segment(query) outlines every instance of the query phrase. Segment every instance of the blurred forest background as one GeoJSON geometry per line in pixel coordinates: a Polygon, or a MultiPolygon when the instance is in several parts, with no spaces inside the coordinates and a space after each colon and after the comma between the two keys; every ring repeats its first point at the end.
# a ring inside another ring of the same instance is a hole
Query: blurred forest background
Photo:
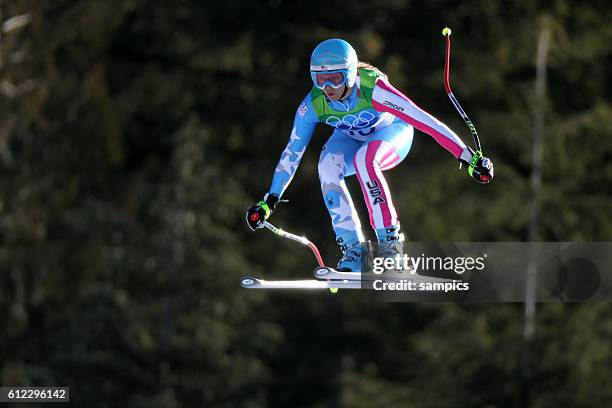
{"type": "MultiPolygon", "coordinates": [[[[300,1],[0,0],[0,380],[3,385],[70,385],[72,406],[87,407],[588,407],[612,405],[612,308],[609,303],[538,304],[535,333],[525,360],[523,304],[375,303],[358,293],[276,293],[242,290],[237,282],[242,275],[295,279],[310,279],[315,262],[308,250],[264,231],[250,232],[244,221],[245,210],[267,192],[275,166],[288,139],[296,107],[311,87],[308,65],[311,50],[320,40],[338,36],[354,44],[359,56],[387,72],[393,84],[471,143],[469,133],[443,91],[444,25],[453,27],[451,83],[454,91],[478,129],[486,154],[495,161],[497,180],[485,187],[472,182],[455,160],[430,137],[417,131],[410,156],[387,176],[409,241],[527,241],[534,132],[536,53],[541,30],[549,30],[541,191],[538,241],[609,241],[612,233],[612,7],[607,1],[407,1],[300,1]]],[[[321,247],[325,259],[336,261],[338,251],[320,193],[316,165],[320,149],[331,130],[318,128],[286,197],[291,201],[277,210],[272,221],[288,230],[308,236],[321,247]]],[[[354,179],[349,186],[361,197],[354,179]]]]}

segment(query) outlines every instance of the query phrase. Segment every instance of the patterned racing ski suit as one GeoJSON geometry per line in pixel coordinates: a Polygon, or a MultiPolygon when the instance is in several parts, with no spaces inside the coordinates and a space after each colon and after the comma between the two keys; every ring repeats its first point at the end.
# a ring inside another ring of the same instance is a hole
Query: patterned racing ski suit
{"type": "Polygon", "coordinates": [[[393,87],[379,71],[360,67],[355,86],[350,96],[343,101],[329,101],[321,90],[314,87],[298,107],[289,141],[276,168],[269,193],[281,197],[292,179],[296,171],[317,123],[325,123],[335,129],[321,151],[318,168],[323,198],[332,220],[332,225],[337,237],[343,238],[345,242],[357,239],[363,241],[360,222],[345,182],[346,177],[356,174],[360,183],[369,214],[371,225],[376,231],[398,225],[398,217],[383,171],[397,166],[407,155],[411,147],[414,128],[430,135],[456,158],[463,156],[469,161],[471,155],[460,138],[444,124],[412,102],[408,97],[393,87]]]}

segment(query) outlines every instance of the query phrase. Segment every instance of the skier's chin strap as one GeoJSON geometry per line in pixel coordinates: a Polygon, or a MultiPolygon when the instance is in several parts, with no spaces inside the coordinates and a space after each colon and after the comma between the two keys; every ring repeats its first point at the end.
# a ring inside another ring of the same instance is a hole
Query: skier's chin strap
{"type": "Polygon", "coordinates": [[[347,92],[349,88],[346,86],[345,85],[344,90],[342,94],[339,99],[339,101],[343,101],[345,98],[347,94],[347,92]]]}

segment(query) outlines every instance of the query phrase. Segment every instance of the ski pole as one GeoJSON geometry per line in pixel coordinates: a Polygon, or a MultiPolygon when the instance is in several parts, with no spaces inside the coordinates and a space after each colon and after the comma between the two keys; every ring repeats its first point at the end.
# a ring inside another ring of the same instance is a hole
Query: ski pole
{"type": "Polygon", "coordinates": [[[285,231],[281,229],[276,227],[270,223],[264,220],[264,226],[271,231],[276,234],[280,236],[300,243],[310,248],[314,254],[320,267],[324,267],[325,265],[318,249],[315,244],[303,236],[298,236],[285,231]]]}
{"type": "Polygon", "coordinates": [[[476,147],[476,151],[482,151],[480,141],[475,127],[468,117],[451,90],[449,79],[450,72],[450,55],[451,41],[450,43],[451,28],[445,27],[442,31],[442,35],[446,36],[446,48],[445,71],[444,85],[447,95],[458,112],[468,127],[472,135],[476,147]]]}

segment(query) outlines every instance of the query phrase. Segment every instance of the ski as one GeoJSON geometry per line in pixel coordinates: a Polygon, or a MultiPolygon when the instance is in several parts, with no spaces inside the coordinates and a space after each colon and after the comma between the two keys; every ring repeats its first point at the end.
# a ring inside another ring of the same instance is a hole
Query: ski
{"type": "Polygon", "coordinates": [[[314,275],[317,279],[330,280],[353,280],[360,281],[362,276],[361,272],[343,272],[337,271],[333,268],[325,266],[323,267],[317,267],[314,271],[314,275]]]}
{"type": "Polygon", "coordinates": [[[318,279],[304,280],[267,280],[251,277],[241,277],[240,284],[243,288],[250,289],[291,289],[314,290],[329,290],[334,294],[339,289],[374,289],[373,282],[380,280],[390,279],[396,281],[400,280],[416,282],[452,282],[452,280],[416,275],[409,272],[401,276],[396,275],[392,277],[388,275],[373,275],[368,273],[363,275],[359,272],[343,272],[337,271],[333,268],[325,266],[324,262],[315,244],[310,241],[305,237],[292,234],[274,226],[266,221],[263,225],[275,234],[287,239],[298,242],[305,246],[309,247],[313,253],[319,265],[314,271],[314,276],[318,279]],[[367,284],[362,288],[362,276],[366,276],[367,284]]]}
{"type": "Polygon", "coordinates": [[[244,288],[251,289],[304,289],[308,290],[319,289],[361,289],[361,285],[360,281],[350,280],[332,280],[328,281],[314,280],[278,280],[272,281],[249,277],[242,277],[239,284],[244,288]]]}
{"type": "MultiPolygon", "coordinates": [[[[314,271],[314,276],[319,279],[324,280],[350,280],[361,281],[362,279],[370,281],[378,279],[384,279],[389,276],[384,274],[379,275],[367,273],[362,275],[362,272],[341,272],[329,267],[317,267],[314,271]]],[[[403,276],[396,273],[393,277],[395,279],[405,279],[406,281],[417,282],[430,282],[432,283],[439,282],[437,283],[452,282],[452,279],[447,279],[421,275],[417,274],[407,273],[403,276]]]]}

